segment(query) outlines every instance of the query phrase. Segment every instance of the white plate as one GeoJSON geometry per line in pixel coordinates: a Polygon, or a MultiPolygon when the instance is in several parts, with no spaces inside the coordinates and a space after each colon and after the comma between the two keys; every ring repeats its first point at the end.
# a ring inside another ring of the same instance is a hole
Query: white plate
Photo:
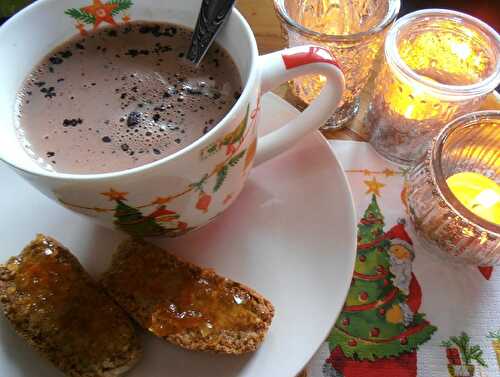
{"type": "MultiPolygon", "coordinates": [[[[344,173],[326,141],[318,132],[307,137],[292,150],[255,170],[241,196],[232,207],[213,223],[198,231],[179,239],[157,241],[176,253],[200,265],[214,268],[221,274],[251,286],[269,298],[275,305],[276,315],[266,340],[256,353],[240,357],[232,357],[185,351],[165,343],[147,334],[143,336],[145,351],[141,362],[127,377],[292,377],[301,371],[327,335],[343,305],[351,279],[355,259],[356,229],[353,202],[344,173]]],[[[0,166],[0,241],[0,261],[16,254],[39,232],[54,236],[71,249],[94,276],[105,269],[113,249],[124,236],[116,232],[102,228],[46,199],[6,167],[0,166]]],[[[14,332],[2,315],[0,319],[0,377],[53,377],[62,375],[27,346],[14,332]]],[[[298,111],[278,97],[269,94],[264,96],[262,122],[266,130],[295,116],[298,111]]]]}

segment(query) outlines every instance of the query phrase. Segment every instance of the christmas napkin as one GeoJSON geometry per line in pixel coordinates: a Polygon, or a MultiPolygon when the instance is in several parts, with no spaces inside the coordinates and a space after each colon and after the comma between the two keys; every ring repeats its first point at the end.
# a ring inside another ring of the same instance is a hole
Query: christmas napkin
{"type": "Polygon", "coordinates": [[[310,363],[306,371],[308,377],[473,377],[500,377],[500,270],[479,269],[472,266],[452,265],[427,252],[419,245],[406,216],[400,197],[406,171],[380,158],[367,143],[344,141],[329,141],[347,174],[353,192],[358,216],[358,248],[354,274],[344,307],[329,336],[310,363]]]}

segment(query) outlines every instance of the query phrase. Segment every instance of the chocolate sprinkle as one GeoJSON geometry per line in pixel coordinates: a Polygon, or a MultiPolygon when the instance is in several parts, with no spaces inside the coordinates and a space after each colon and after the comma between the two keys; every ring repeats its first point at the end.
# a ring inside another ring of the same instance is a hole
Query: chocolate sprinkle
{"type": "Polygon", "coordinates": [[[127,126],[132,128],[138,125],[141,119],[142,114],[138,112],[132,112],[128,115],[127,120],[127,126]]]}
{"type": "Polygon", "coordinates": [[[63,63],[63,59],[59,57],[57,57],[53,56],[55,57],[50,57],[49,60],[52,64],[57,65],[58,65],[62,63],[63,63]]]}

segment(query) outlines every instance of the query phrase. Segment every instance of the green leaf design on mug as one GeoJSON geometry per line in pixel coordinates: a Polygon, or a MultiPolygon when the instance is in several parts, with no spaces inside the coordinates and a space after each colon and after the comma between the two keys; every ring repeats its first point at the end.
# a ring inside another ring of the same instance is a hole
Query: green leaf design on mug
{"type": "Polygon", "coordinates": [[[134,3],[130,0],[112,0],[108,2],[111,4],[117,4],[117,7],[112,11],[112,15],[117,15],[117,14],[130,8],[133,4],[134,3]]]}
{"type": "Polygon", "coordinates": [[[236,155],[237,156],[232,157],[228,164],[232,167],[236,166],[241,159],[244,155],[246,151],[247,150],[243,150],[243,151],[236,155]]]}
{"type": "Polygon", "coordinates": [[[218,191],[220,189],[224,182],[228,174],[230,166],[231,167],[235,167],[241,160],[244,156],[247,151],[247,149],[245,149],[234,156],[218,171],[215,185],[213,191],[214,193],[218,191]]]}
{"type": "Polygon", "coordinates": [[[229,168],[229,165],[224,165],[222,169],[218,172],[215,185],[213,191],[216,192],[220,189],[224,182],[227,176],[229,168]]]}
{"type": "Polygon", "coordinates": [[[65,13],[73,18],[78,21],[80,21],[87,24],[91,24],[95,23],[96,20],[94,16],[90,14],[80,10],[73,8],[66,10],[65,13]]]}

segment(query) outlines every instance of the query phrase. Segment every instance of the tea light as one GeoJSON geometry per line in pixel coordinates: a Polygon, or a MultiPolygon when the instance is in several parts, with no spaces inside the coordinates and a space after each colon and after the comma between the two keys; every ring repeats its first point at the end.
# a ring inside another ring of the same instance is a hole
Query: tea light
{"type": "Polygon", "coordinates": [[[410,172],[405,187],[403,198],[408,214],[422,245],[433,254],[444,256],[452,260],[482,266],[500,265],[500,111],[483,111],[463,116],[448,124],[438,135],[426,154],[410,172]]]}
{"type": "Polygon", "coordinates": [[[478,173],[470,172],[461,172],[449,177],[446,181],[451,191],[463,206],[478,216],[496,225],[500,225],[500,186],[491,179],[478,173]]]}
{"type": "Polygon", "coordinates": [[[431,140],[447,122],[458,116],[477,110],[485,96],[500,83],[500,36],[489,26],[470,16],[458,12],[431,9],[412,13],[398,20],[388,34],[384,48],[385,62],[375,81],[373,98],[365,122],[371,134],[370,141],[377,151],[387,158],[398,163],[410,165],[420,158],[431,140]]]}

